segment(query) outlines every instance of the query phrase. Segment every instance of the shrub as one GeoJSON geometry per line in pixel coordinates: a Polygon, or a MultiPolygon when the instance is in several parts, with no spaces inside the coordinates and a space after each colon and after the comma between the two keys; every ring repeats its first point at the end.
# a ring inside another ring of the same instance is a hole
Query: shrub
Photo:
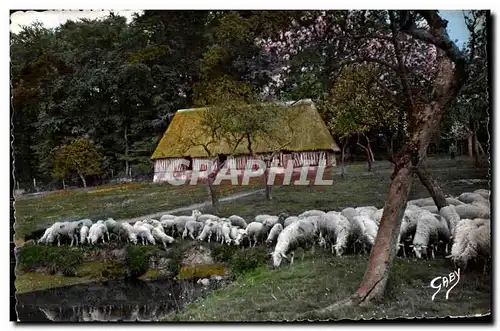
{"type": "Polygon", "coordinates": [[[62,272],[64,275],[75,276],[76,266],[83,262],[83,252],[77,248],[37,245],[27,245],[19,248],[19,253],[17,263],[17,267],[21,270],[26,272],[35,271],[40,268],[47,268],[51,273],[62,272]]]}
{"type": "Polygon", "coordinates": [[[238,250],[234,253],[229,261],[229,266],[231,273],[235,276],[252,271],[261,266],[266,264],[268,260],[268,253],[266,249],[262,247],[258,247],[250,249],[238,250]]]}
{"type": "Polygon", "coordinates": [[[235,246],[229,246],[221,244],[212,244],[210,248],[211,250],[211,254],[214,260],[220,262],[229,262],[233,256],[237,251],[237,247],[235,246]]]}
{"type": "Polygon", "coordinates": [[[128,271],[129,278],[137,278],[147,272],[149,265],[150,257],[155,249],[154,247],[144,246],[128,246],[126,249],[126,258],[125,260],[128,271]]]}

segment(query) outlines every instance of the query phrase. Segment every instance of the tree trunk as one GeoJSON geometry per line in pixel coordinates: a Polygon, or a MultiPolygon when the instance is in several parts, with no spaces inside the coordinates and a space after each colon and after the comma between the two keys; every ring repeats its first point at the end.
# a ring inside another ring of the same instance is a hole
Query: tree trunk
{"type": "Polygon", "coordinates": [[[124,131],[125,149],[125,176],[128,177],[129,177],[130,170],[129,167],[129,161],[128,157],[129,155],[128,136],[128,132],[127,127],[126,125],[124,131]]]}
{"type": "Polygon", "coordinates": [[[367,149],[369,153],[371,160],[372,164],[375,161],[373,151],[372,152],[370,141],[367,135],[365,133],[365,137],[367,142],[367,149]]]}
{"type": "Polygon", "coordinates": [[[82,181],[84,188],[88,187],[87,186],[87,184],[84,176],[80,173],[78,173],[79,176],[82,181]]]}
{"type": "Polygon", "coordinates": [[[269,171],[267,165],[264,173],[265,189],[266,200],[272,200],[272,186],[268,184],[269,171]]]}
{"type": "Polygon", "coordinates": [[[344,178],[345,178],[346,174],[345,171],[345,165],[344,161],[345,157],[345,150],[347,143],[348,142],[344,142],[342,145],[341,150],[341,157],[340,161],[341,165],[341,177],[344,178]]]}
{"type": "Polygon", "coordinates": [[[219,206],[219,202],[217,197],[217,193],[214,185],[213,184],[215,176],[213,176],[209,175],[207,179],[208,186],[211,199],[212,206],[215,214],[219,213],[218,212],[219,206]]]}
{"type": "Polygon", "coordinates": [[[430,194],[434,201],[438,209],[439,210],[444,207],[448,205],[445,198],[444,194],[441,188],[435,179],[431,175],[423,164],[418,168],[417,173],[419,178],[422,183],[426,188],[430,194]]]}
{"type": "Polygon", "coordinates": [[[477,140],[477,145],[480,155],[486,155],[486,154],[483,148],[481,142],[480,144],[479,140],[477,140]]]}
{"type": "Polygon", "coordinates": [[[404,156],[404,160],[399,169],[395,169],[390,187],[387,201],[384,207],[384,210],[375,242],[372,249],[369,262],[361,285],[358,290],[351,299],[356,303],[368,302],[373,298],[383,296],[392,264],[398,249],[398,240],[402,217],[407,202],[407,198],[410,191],[413,175],[411,168],[411,158],[404,156]]]}
{"type": "Polygon", "coordinates": [[[473,156],[473,136],[472,132],[470,132],[467,137],[468,143],[468,156],[472,158],[473,156]]]}

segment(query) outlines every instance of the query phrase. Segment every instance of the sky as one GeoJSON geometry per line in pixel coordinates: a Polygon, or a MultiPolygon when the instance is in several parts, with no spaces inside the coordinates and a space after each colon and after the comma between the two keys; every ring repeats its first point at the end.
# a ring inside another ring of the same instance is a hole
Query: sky
{"type": "MultiPolygon", "coordinates": [[[[12,32],[16,33],[21,30],[21,25],[29,25],[33,23],[37,20],[41,22],[46,28],[55,28],[69,19],[75,20],[79,18],[98,18],[107,16],[110,11],[108,10],[89,10],[81,11],[59,10],[41,12],[31,11],[19,11],[12,14],[10,28],[12,32]]],[[[464,21],[462,10],[443,10],[439,12],[442,17],[448,20],[448,33],[452,40],[458,40],[457,45],[460,49],[468,39],[468,31],[464,21]]],[[[132,18],[133,13],[141,11],[133,10],[116,10],[115,13],[119,15],[125,16],[129,22],[132,18]]]]}

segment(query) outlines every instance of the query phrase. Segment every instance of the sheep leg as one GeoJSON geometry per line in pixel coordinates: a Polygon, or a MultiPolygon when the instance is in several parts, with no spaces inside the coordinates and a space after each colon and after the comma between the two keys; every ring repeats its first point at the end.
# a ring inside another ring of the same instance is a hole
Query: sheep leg
{"type": "Polygon", "coordinates": [[[293,264],[294,260],[294,254],[296,253],[292,252],[291,255],[290,264],[293,264]]]}
{"type": "Polygon", "coordinates": [[[311,250],[313,255],[315,254],[315,247],[313,243],[312,248],[311,250]]]}
{"type": "Polygon", "coordinates": [[[403,243],[402,249],[403,253],[403,257],[406,258],[406,253],[405,246],[403,243]]]}
{"type": "Polygon", "coordinates": [[[253,247],[254,249],[257,243],[258,239],[254,237],[254,243],[253,247]]]}
{"type": "Polygon", "coordinates": [[[331,244],[331,254],[334,255],[334,246],[335,245],[331,244]]]}
{"type": "Polygon", "coordinates": [[[74,241],[74,237],[72,235],[71,237],[70,248],[72,246],[74,241]]]}
{"type": "Polygon", "coordinates": [[[301,261],[305,260],[304,259],[305,253],[305,249],[303,249],[302,252],[301,261]]]}
{"type": "Polygon", "coordinates": [[[189,233],[189,236],[193,239],[191,240],[195,240],[195,236],[194,238],[193,233],[189,233]]]}
{"type": "Polygon", "coordinates": [[[435,258],[434,248],[431,248],[431,255],[432,259],[436,259],[435,258]]]}
{"type": "Polygon", "coordinates": [[[58,248],[60,245],[60,236],[58,236],[57,238],[58,244],[58,248]]]}

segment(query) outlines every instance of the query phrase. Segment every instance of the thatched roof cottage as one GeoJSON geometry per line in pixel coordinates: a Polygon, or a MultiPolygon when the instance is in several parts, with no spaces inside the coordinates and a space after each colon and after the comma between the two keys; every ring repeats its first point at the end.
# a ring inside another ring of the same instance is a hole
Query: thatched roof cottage
{"type": "Polygon", "coordinates": [[[271,167],[286,167],[289,160],[293,160],[294,168],[299,168],[306,165],[314,167],[325,161],[327,167],[336,165],[334,153],[340,151],[310,98],[296,102],[289,102],[281,105],[277,121],[279,125],[273,126],[273,136],[280,137],[281,142],[286,140],[286,144],[280,144],[258,137],[253,137],[252,143],[254,155],[251,155],[245,143],[240,144],[234,149],[224,141],[211,145],[210,155],[203,146],[209,139],[203,124],[204,112],[210,111],[209,108],[186,109],[177,111],[152,156],[154,163],[154,182],[167,181],[167,171],[175,174],[176,178],[183,174],[188,178],[192,170],[205,171],[207,167],[199,160],[210,160],[215,167],[226,161],[230,166],[242,171],[247,167],[247,160],[251,159],[269,157],[274,153],[271,167]],[[189,161],[189,167],[179,163],[182,159],[189,161]]]}

